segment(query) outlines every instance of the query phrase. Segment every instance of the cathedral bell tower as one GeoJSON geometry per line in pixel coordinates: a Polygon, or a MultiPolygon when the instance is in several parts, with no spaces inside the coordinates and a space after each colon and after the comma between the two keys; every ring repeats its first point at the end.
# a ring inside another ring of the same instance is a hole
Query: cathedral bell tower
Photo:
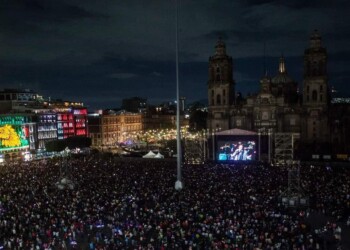
{"type": "Polygon", "coordinates": [[[209,70],[208,93],[209,114],[208,115],[208,129],[218,129],[225,130],[230,128],[230,120],[229,113],[230,106],[234,104],[235,96],[235,84],[233,80],[232,67],[232,58],[226,54],[226,47],[224,42],[220,39],[219,39],[215,47],[215,54],[209,58],[209,70]]]}
{"type": "Polygon", "coordinates": [[[309,48],[306,49],[304,53],[304,69],[303,92],[303,105],[305,122],[302,131],[302,137],[308,142],[318,143],[319,142],[327,142],[329,139],[329,129],[327,116],[329,99],[329,91],[327,69],[327,53],[326,48],[322,47],[321,36],[316,29],[311,36],[309,48]]]}
{"type": "Polygon", "coordinates": [[[316,29],[310,39],[310,47],[305,50],[304,57],[304,75],[303,98],[303,104],[310,106],[327,106],[328,102],[328,88],[327,65],[327,53],[326,49],[322,47],[321,41],[321,37],[316,29]]]}

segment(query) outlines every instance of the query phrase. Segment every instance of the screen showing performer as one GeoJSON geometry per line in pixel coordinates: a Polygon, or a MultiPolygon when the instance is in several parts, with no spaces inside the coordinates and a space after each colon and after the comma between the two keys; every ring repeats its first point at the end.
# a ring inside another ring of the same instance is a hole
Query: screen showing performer
{"type": "Polygon", "coordinates": [[[255,141],[219,141],[218,144],[218,150],[217,155],[218,155],[217,159],[220,161],[252,161],[256,160],[256,145],[255,141]]]}

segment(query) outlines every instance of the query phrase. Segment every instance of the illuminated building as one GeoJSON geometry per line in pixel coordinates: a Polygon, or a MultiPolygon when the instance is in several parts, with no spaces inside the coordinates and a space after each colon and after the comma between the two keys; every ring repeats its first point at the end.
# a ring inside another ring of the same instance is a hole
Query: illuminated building
{"type": "Polygon", "coordinates": [[[33,124],[30,116],[18,115],[0,115],[0,152],[5,155],[5,159],[14,158],[20,157],[20,152],[22,152],[30,149],[31,143],[35,149],[35,139],[33,134],[34,130],[33,124]]]}
{"type": "MultiPolygon", "coordinates": [[[[0,112],[6,114],[10,113],[15,114],[19,117],[26,117],[25,125],[25,129],[29,131],[29,145],[28,149],[33,150],[44,150],[46,141],[58,139],[64,139],[73,136],[88,136],[87,115],[87,109],[83,107],[83,103],[79,102],[56,100],[44,100],[42,96],[39,95],[31,90],[10,89],[6,89],[0,92],[0,112]]],[[[11,117],[7,115],[3,117],[11,117]]],[[[2,129],[10,129],[5,127],[2,129]]],[[[3,145],[6,145],[6,140],[3,145]]]]}
{"type": "Polygon", "coordinates": [[[59,139],[63,139],[74,136],[86,136],[88,135],[87,116],[87,109],[85,108],[56,108],[55,110],[57,113],[57,138],[59,139]]]}
{"type": "Polygon", "coordinates": [[[57,114],[53,113],[40,113],[36,115],[37,119],[37,149],[45,149],[45,143],[52,140],[56,140],[58,136],[57,133],[57,114]]]}
{"type": "Polygon", "coordinates": [[[87,121],[88,123],[87,116],[87,109],[85,108],[73,108],[73,112],[75,129],[75,135],[78,136],[87,136],[88,134],[88,130],[87,121]]]}
{"type": "Polygon", "coordinates": [[[70,112],[60,112],[58,113],[57,114],[57,138],[59,139],[63,139],[74,136],[75,135],[74,122],[74,118],[72,113],[70,112]]]}
{"type": "Polygon", "coordinates": [[[122,142],[128,139],[129,135],[133,133],[136,133],[143,130],[142,117],[142,115],[140,114],[131,113],[127,112],[120,111],[117,115],[119,116],[120,120],[120,130],[118,140],[120,142],[122,142]]]}
{"type": "Polygon", "coordinates": [[[33,91],[28,89],[3,89],[5,90],[0,91],[0,113],[6,113],[10,112],[23,113],[30,111],[33,107],[40,105],[40,104],[43,100],[42,96],[39,95],[33,91]]]}
{"type": "Polygon", "coordinates": [[[131,113],[123,111],[117,112],[109,111],[102,114],[89,114],[88,118],[89,120],[89,135],[92,140],[92,146],[95,147],[114,146],[118,143],[123,142],[128,139],[131,134],[139,132],[143,130],[142,119],[142,115],[139,113],[131,113]]]}
{"type": "Polygon", "coordinates": [[[84,104],[82,102],[70,101],[58,99],[53,99],[49,98],[49,100],[47,100],[43,101],[43,105],[45,108],[54,109],[71,108],[69,107],[79,108],[83,108],[84,106],[84,104]]]}
{"type": "Polygon", "coordinates": [[[120,134],[120,117],[114,113],[110,113],[99,115],[97,114],[89,115],[88,120],[89,118],[89,135],[92,140],[92,147],[111,146],[115,146],[118,141],[120,134]]]}

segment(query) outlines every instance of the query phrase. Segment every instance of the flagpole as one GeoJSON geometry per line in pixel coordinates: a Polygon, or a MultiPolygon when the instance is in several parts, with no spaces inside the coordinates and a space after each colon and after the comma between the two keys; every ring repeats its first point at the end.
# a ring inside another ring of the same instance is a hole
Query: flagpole
{"type": "Polygon", "coordinates": [[[175,189],[180,191],[183,187],[181,171],[181,158],[182,154],[181,149],[181,145],[180,116],[180,108],[179,87],[179,69],[178,48],[178,2],[179,1],[175,0],[176,6],[176,93],[177,111],[176,116],[177,136],[177,180],[175,183],[175,189]]]}

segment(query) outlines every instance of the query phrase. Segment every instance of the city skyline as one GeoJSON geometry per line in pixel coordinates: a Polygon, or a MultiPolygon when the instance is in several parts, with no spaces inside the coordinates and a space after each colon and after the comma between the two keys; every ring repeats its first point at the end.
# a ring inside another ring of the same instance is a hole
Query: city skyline
{"type": "MultiPolygon", "coordinates": [[[[95,1],[38,1],[7,1],[0,3],[0,88],[27,88],[32,89],[48,97],[83,101],[89,108],[119,107],[122,99],[137,96],[146,97],[151,104],[175,99],[175,1],[126,1],[102,1],[97,4],[95,1]]],[[[343,95],[350,95],[350,91],[346,84],[350,77],[349,65],[350,61],[348,44],[350,39],[349,18],[347,14],[350,4],[345,1],[310,1],[303,3],[292,1],[282,4],[277,1],[211,1],[207,0],[199,2],[189,1],[179,1],[180,92],[189,101],[207,99],[208,59],[214,52],[214,46],[220,36],[226,44],[228,54],[233,57],[233,77],[236,82],[236,90],[244,94],[258,92],[259,82],[264,70],[264,60],[270,76],[276,75],[278,68],[278,59],[282,53],[286,59],[286,67],[289,74],[301,87],[303,72],[303,54],[309,43],[309,38],[314,29],[319,30],[328,53],[329,85],[334,87],[343,95]]]]}

